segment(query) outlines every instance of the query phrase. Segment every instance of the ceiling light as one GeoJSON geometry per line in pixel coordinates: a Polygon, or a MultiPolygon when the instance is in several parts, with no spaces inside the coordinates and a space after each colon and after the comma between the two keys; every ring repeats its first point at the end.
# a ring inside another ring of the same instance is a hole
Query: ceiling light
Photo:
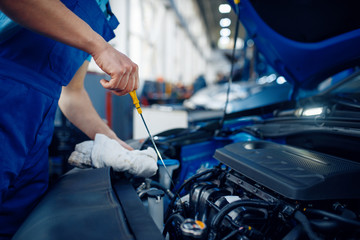
{"type": "Polygon", "coordinates": [[[225,37],[229,37],[231,33],[231,30],[228,28],[222,28],[220,31],[220,36],[225,37]]]}
{"type": "Polygon", "coordinates": [[[279,84],[283,84],[287,81],[286,80],[283,76],[279,76],[276,81],[278,85],[279,84]]]}
{"type": "Polygon", "coordinates": [[[231,6],[228,4],[220,4],[219,7],[219,12],[222,13],[230,13],[231,9],[231,6]]]}
{"type": "Polygon", "coordinates": [[[236,47],[236,49],[242,49],[244,46],[244,40],[241,38],[237,38],[236,47]]]}
{"type": "Polygon", "coordinates": [[[219,23],[221,27],[229,27],[231,24],[231,20],[228,18],[222,18],[219,23]]]}
{"type": "Polygon", "coordinates": [[[248,39],[246,43],[248,45],[246,46],[250,48],[254,46],[254,41],[252,39],[248,39]]]}
{"type": "Polygon", "coordinates": [[[230,42],[230,38],[228,37],[220,37],[218,41],[218,47],[221,49],[227,49],[229,46],[230,42]]]}

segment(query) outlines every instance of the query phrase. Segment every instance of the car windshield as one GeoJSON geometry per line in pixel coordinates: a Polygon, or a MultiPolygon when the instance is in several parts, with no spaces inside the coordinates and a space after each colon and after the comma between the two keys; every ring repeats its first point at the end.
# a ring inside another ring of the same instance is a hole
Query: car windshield
{"type": "Polygon", "coordinates": [[[339,96],[343,95],[352,96],[350,95],[359,96],[360,92],[360,73],[348,81],[340,85],[331,91],[330,92],[331,95],[335,95],[339,96]]]}
{"type": "Polygon", "coordinates": [[[335,102],[339,104],[358,109],[360,109],[360,73],[357,73],[357,74],[348,80],[346,80],[340,84],[336,86],[325,95],[329,97],[330,97],[331,101],[335,102]]]}

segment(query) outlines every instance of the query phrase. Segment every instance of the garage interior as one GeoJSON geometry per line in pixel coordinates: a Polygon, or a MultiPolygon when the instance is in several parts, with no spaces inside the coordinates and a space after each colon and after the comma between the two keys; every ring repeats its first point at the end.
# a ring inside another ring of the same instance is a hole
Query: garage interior
{"type": "Polygon", "coordinates": [[[102,87],[100,79],[111,80],[91,58],[85,78],[84,86],[96,111],[109,128],[132,149],[126,149],[117,141],[99,133],[92,140],[68,120],[58,107],[56,113],[54,131],[49,148],[49,190],[13,239],[94,239],[234,240],[266,239],[299,240],[337,239],[346,240],[360,239],[360,189],[357,185],[360,179],[360,21],[358,11],[360,3],[353,1],[342,2],[321,0],[317,1],[213,0],[109,0],[112,11],[120,23],[114,31],[116,36],[109,42],[113,47],[130,58],[139,68],[139,89],[121,97],[102,87]]]}

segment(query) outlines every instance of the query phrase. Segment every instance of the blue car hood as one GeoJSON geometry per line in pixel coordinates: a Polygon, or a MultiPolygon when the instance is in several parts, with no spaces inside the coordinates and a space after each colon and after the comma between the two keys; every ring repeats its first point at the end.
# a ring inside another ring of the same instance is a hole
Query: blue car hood
{"type": "Polygon", "coordinates": [[[232,0],[229,1],[245,28],[249,37],[255,42],[256,46],[273,68],[289,82],[300,88],[311,89],[327,78],[343,70],[358,66],[360,62],[360,18],[357,12],[360,4],[358,1],[329,1],[325,0],[311,1],[296,0],[292,1],[286,0],[241,0],[240,5],[235,5],[232,0]]]}

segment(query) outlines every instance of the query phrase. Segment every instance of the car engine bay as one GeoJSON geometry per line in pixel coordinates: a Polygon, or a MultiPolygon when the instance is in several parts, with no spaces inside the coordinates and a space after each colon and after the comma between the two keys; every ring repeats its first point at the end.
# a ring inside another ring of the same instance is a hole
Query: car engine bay
{"type": "Polygon", "coordinates": [[[348,161],[344,163],[342,159],[301,149],[268,142],[256,141],[234,143],[216,151],[215,157],[222,163],[213,169],[205,171],[188,179],[179,190],[186,190],[186,194],[169,204],[164,231],[169,233],[171,239],[355,239],[359,237],[359,204],[360,190],[352,187],[352,182],[359,179],[360,164],[348,161]],[[191,221],[195,223],[187,228],[186,222],[191,221]]]}
{"type": "MultiPolygon", "coordinates": [[[[180,163],[179,169],[175,170],[173,176],[176,186],[160,187],[167,195],[168,201],[163,201],[165,209],[163,235],[169,239],[360,239],[360,190],[355,183],[360,182],[360,163],[358,159],[359,149],[358,110],[355,103],[349,104],[337,101],[333,96],[338,90],[329,90],[328,94],[297,102],[271,105],[228,115],[223,127],[220,131],[218,121],[210,121],[196,128],[190,129],[176,129],[157,134],[156,141],[163,155],[171,159],[178,159],[180,163]],[[315,110],[315,114],[306,114],[315,110]]],[[[343,85],[351,85],[358,80],[358,72],[343,85]]],[[[143,147],[150,145],[150,141],[145,141],[143,147]]],[[[138,188],[139,192],[147,190],[138,188]]]]}

